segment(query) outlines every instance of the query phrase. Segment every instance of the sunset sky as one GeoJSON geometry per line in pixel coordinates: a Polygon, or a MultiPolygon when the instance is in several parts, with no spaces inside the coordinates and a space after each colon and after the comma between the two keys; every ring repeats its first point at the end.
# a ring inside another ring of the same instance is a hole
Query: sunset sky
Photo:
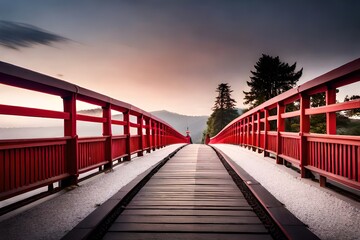
{"type": "MultiPolygon", "coordinates": [[[[21,0],[0,0],[0,60],[52,76],[81,86],[129,103],[148,111],[163,109],[187,115],[209,115],[216,96],[215,89],[219,83],[229,83],[234,91],[232,96],[236,99],[238,107],[243,107],[243,90],[248,91],[246,82],[254,65],[262,53],[280,57],[281,60],[291,63],[297,62],[298,69],[303,68],[304,74],[299,83],[305,82],[339,66],[360,57],[360,0],[313,0],[285,1],[253,0],[246,1],[224,0],[145,0],[140,1],[90,0],[39,0],[33,1],[21,0]],[[9,35],[6,31],[13,31],[9,35]]],[[[24,93],[20,98],[11,89],[0,86],[0,101],[9,104],[17,101],[20,106],[24,103],[37,107],[38,102],[24,93]]]]}

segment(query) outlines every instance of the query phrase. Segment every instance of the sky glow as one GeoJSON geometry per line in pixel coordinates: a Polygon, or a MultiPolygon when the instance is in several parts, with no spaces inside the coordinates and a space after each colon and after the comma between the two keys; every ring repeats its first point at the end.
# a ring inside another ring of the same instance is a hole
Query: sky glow
{"type": "MultiPolygon", "coordinates": [[[[164,109],[182,114],[193,115],[210,115],[216,94],[215,89],[219,83],[229,83],[234,91],[232,96],[236,99],[238,107],[243,108],[243,92],[248,90],[246,83],[250,76],[250,72],[262,53],[280,57],[280,59],[291,64],[297,62],[297,69],[304,68],[300,84],[359,57],[360,53],[360,46],[357,41],[360,37],[360,2],[354,0],[344,1],[232,1],[228,0],[220,1],[213,0],[177,1],[156,0],[144,1],[69,1],[26,1],[13,0],[0,2],[0,21],[17,26],[28,26],[44,31],[28,38],[27,45],[13,49],[4,43],[5,36],[0,35],[2,42],[0,60],[46,74],[81,86],[129,103],[148,111],[164,109]]],[[[42,105],[30,95],[17,93],[0,86],[1,102],[5,99],[15,105],[25,102],[33,107],[57,107],[46,100],[49,104],[42,105]]],[[[19,31],[19,36],[14,33],[14,39],[18,41],[22,35],[19,31]]]]}

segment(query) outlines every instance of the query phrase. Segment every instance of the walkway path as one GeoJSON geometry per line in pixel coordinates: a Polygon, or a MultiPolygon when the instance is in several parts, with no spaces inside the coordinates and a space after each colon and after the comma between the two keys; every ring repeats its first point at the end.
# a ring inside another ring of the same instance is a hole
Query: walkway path
{"type": "Polygon", "coordinates": [[[213,150],[207,145],[190,145],[181,150],[162,167],[139,192],[120,215],[110,228],[104,239],[255,239],[272,239],[267,230],[255,214],[213,150]]]}

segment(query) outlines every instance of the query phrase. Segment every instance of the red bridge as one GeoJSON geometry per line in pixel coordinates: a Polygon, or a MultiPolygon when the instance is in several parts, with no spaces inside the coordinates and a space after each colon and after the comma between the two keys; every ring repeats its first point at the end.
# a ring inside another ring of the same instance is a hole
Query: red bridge
{"type": "MultiPolygon", "coordinates": [[[[124,161],[130,161],[133,154],[139,156],[175,143],[190,143],[190,136],[184,136],[162,120],[134,106],[75,85],[44,75],[4,63],[0,63],[0,83],[60,97],[63,102],[63,111],[58,111],[0,104],[0,114],[44,118],[60,119],[64,121],[63,128],[64,136],[57,138],[0,140],[0,201],[4,200],[48,185],[49,192],[54,190],[54,183],[60,189],[78,184],[80,174],[96,169],[103,171],[111,170],[113,166],[124,161]],[[103,136],[80,138],[77,132],[77,120],[101,124],[103,136]],[[77,113],[77,101],[89,103],[102,108],[102,117],[87,116],[77,113]],[[123,127],[123,135],[113,135],[112,129],[116,125],[123,127]],[[122,120],[112,119],[112,111],[120,112],[123,116],[122,120]]],[[[360,58],[284,93],[243,114],[228,125],[216,136],[209,140],[210,144],[224,143],[238,145],[276,157],[276,163],[289,163],[299,169],[301,177],[306,178],[312,173],[320,174],[320,186],[325,186],[327,179],[334,181],[348,188],[360,190],[360,136],[336,135],[336,113],[341,111],[360,108],[360,100],[337,103],[336,98],[336,89],[360,81],[360,58]],[[310,117],[318,114],[326,114],[326,134],[310,133],[310,117]],[[310,108],[310,98],[317,93],[325,93],[326,105],[314,108],[310,108]],[[285,120],[300,118],[299,132],[285,132],[285,120]],[[300,109],[288,112],[286,106],[297,102],[300,109]],[[277,128],[271,129],[271,125],[277,128]]],[[[189,150],[182,150],[171,160],[174,153],[162,162],[164,170],[160,170],[160,165],[151,169],[139,179],[120,191],[124,195],[117,200],[122,212],[125,205],[129,203],[129,210],[151,208],[151,201],[159,201],[166,205],[177,199],[179,205],[185,204],[185,209],[189,208],[188,203],[201,199],[203,206],[191,205],[191,218],[172,217],[178,221],[163,227],[152,222],[154,229],[143,230],[148,226],[141,223],[134,224],[122,215],[121,220],[124,224],[108,226],[105,228],[124,235],[113,235],[132,239],[145,238],[144,231],[156,238],[178,238],[173,233],[183,233],[182,237],[190,239],[233,239],[251,236],[255,239],[280,238],[317,238],[301,223],[297,223],[300,230],[294,231],[290,229],[289,224],[281,224],[284,216],[276,218],[269,206],[264,206],[268,220],[251,218],[260,213],[253,213],[249,204],[242,200],[247,193],[234,192],[248,176],[221,152],[213,152],[203,146],[195,149],[198,155],[189,150]],[[193,223],[194,227],[181,223],[183,221],[204,219],[209,214],[223,216],[213,221],[220,221],[213,225],[206,221],[193,223]],[[140,188],[144,186],[142,198],[132,198],[140,188]],[[245,210],[248,215],[246,221],[239,217],[245,210]],[[279,230],[269,233],[270,225],[279,230]],[[238,228],[245,223],[250,228],[238,228]],[[228,222],[233,219],[239,222],[228,222]],[[189,190],[194,194],[186,194],[189,190]],[[264,221],[272,222],[267,225],[264,221]]],[[[95,234],[101,227],[95,227],[75,229],[66,236],[70,239],[94,236],[112,238],[110,233],[95,234]]],[[[248,185],[249,191],[265,198],[256,200],[261,204],[272,199],[265,189],[258,192],[248,185]]],[[[153,218],[142,217],[140,221],[173,221],[165,215],[156,218],[152,214],[153,218]]],[[[103,215],[97,213],[91,217],[102,224],[105,220],[103,215]]],[[[158,206],[158,212],[162,212],[176,208],[171,204],[169,208],[158,206]]],[[[276,199],[271,204],[279,205],[276,199]]],[[[248,178],[248,182],[257,180],[248,178]]],[[[178,211],[178,217],[184,212],[178,211]]]]}

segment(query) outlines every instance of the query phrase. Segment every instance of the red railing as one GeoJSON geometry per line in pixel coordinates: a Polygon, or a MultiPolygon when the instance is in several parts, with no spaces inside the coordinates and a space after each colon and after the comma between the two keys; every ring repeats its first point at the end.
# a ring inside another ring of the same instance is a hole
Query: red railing
{"type": "Polygon", "coordinates": [[[50,77],[5,63],[0,62],[0,83],[11,86],[62,97],[63,103],[63,111],[56,111],[26,107],[0,104],[0,114],[44,118],[63,119],[64,137],[47,139],[28,139],[0,140],[0,201],[43,186],[51,186],[55,182],[59,182],[61,186],[77,183],[79,174],[96,168],[103,167],[108,169],[112,168],[113,161],[119,159],[130,160],[132,154],[143,155],[144,150],[148,152],[175,143],[186,143],[190,141],[166,123],[147,112],[128,104],[61,80],[50,77]],[[77,120],[102,124],[103,136],[79,138],[77,132],[77,120]],[[86,116],[77,113],[77,100],[99,106],[102,110],[102,117],[86,116]],[[123,135],[112,135],[112,125],[123,126],[123,135]],[[123,121],[112,119],[111,110],[123,113],[123,121]],[[136,130],[137,134],[132,134],[131,128],[136,130]],[[137,123],[130,122],[135,118],[137,123]]]}
{"type": "Polygon", "coordinates": [[[320,175],[320,184],[325,185],[327,178],[359,190],[360,186],[360,136],[336,135],[336,113],[341,111],[360,108],[360,100],[356,100],[340,103],[336,101],[336,89],[360,81],[360,59],[357,59],[308,82],[286,92],[245,113],[233,121],[214,137],[210,139],[210,144],[223,143],[235,144],[263,151],[266,157],[270,153],[276,155],[277,163],[281,163],[285,160],[300,168],[302,178],[306,176],[309,170],[320,175]],[[319,114],[326,114],[326,134],[320,134],[310,133],[310,116],[319,114]],[[285,120],[298,117],[300,121],[300,130],[296,133],[285,131],[285,120]],[[318,107],[310,108],[310,97],[319,93],[325,93],[326,105],[318,107]],[[299,109],[291,112],[286,112],[286,106],[295,102],[299,102],[299,109]],[[276,125],[276,130],[270,131],[270,122],[276,125]]]}

